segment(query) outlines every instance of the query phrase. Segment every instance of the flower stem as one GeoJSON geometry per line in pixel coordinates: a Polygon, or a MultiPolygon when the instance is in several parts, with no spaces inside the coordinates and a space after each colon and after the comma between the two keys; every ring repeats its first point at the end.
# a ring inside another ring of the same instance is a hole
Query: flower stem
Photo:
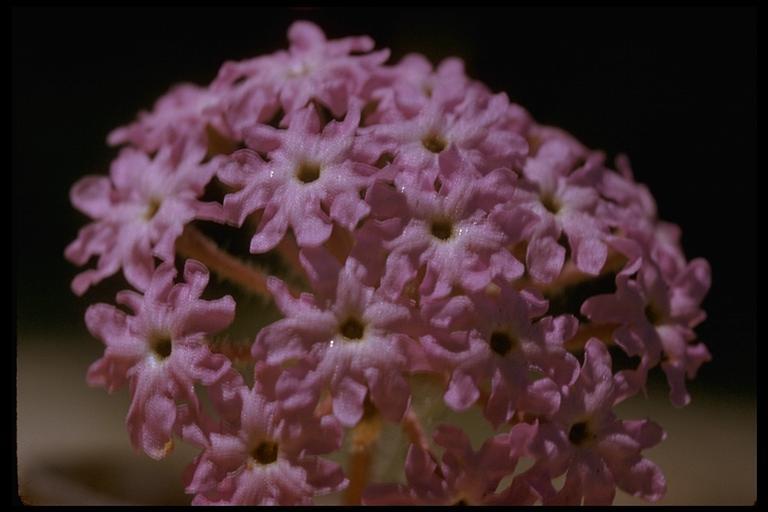
{"type": "Polygon", "coordinates": [[[343,500],[345,505],[360,505],[363,492],[368,482],[374,458],[374,453],[381,429],[381,419],[372,404],[368,404],[366,413],[357,425],[351,431],[350,451],[347,468],[347,473],[349,477],[349,484],[345,492],[343,500]]]}
{"type": "Polygon", "coordinates": [[[411,443],[429,452],[429,444],[418,418],[413,410],[409,408],[402,420],[401,425],[402,429],[411,443]]]}
{"type": "Polygon", "coordinates": [[[198,260],[222,278],[230,281],[250,292],[269,299],[271,295],[266,285],[267,275],[261,270],[233,256],[220,248],[210,239],[191,225],[187,225],[182,234],[176,241],[176,249],[184,257],[198,260]]]}

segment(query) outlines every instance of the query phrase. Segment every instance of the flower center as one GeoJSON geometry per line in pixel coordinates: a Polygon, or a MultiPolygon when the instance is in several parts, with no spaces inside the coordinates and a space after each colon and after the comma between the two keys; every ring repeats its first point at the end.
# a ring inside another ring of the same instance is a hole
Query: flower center
{"type": "Polygon", "coordinates": [[[443,240],[448,240],[453,234],[453,227],[451,222],[446,220],[437,220],[432,222],[430,230],[432,235],[436,238],[443,240]]]}
{"type": "Polygon", "coordinates": [[[517,340],[504,331],[495,331],[490,335],[489,344],[492,350],[497,354],[501,356],[506,356],[517,344],[517,340]]]}
{"type": "Polygon", "coordinates": [[[150,346],[153,352],[162,360],[167,358],[171,354],[172,350],[172,341],[169,335],[162,334],[155,334],[150,339],[150,346]]]}
{"type": "Polygon", "coordinates": [[[349,318],[340,325],[339,330],[342,335],[349,340],[358,340],[362,338],[364,334],[365,330],[365,326],[361,322],[354,318],[349,318]]]}
{"type": "Polygon", "coordinates": [[[541,203],[549,212],[553,214],[557,214],[560,210],[562,206],[558,200],[551,194],[542,194],[540,198],[541,203]]]}
{"type": "Polygon", "coordinates": [[[445,149],[447,145],[446,141],[436,133],[430,133],[423,138],[422,141],[423,146],[428,150],[433,153],[439,153],[445,149]]]}
{"type": "Polygon", "coordinates": [[[377,415],[378,411],[376,407],[373,403],[370,397],[370,393],[367,393],[364,400],[363,405],[363,415],[360,421],[370,421],[374,419],[377,415]]]}
{"type": "Polygon", "coordinates": [[[306,183],[311,183],[319,178],[321,169],[319,164],[312,162],[303,162],[298,168],[296,172],[296,176],[301,182],[306,183]]]}
{"type": "Polygon", "coordinates": [[[374,166],[380,169],[384,168],[386,166],[391,163],[394,159],[394,155],[388,152],[383,152],[374,164],[374,166]]]}
{"type": "Polygon", "coordinates": [[[270,441],[261,441],[251,453],[252,458],[260,464],[265,465],[273,463],[277,459],[278,451],[278,444],[270,441]]]}
{"type": "Polygon", "coordinates": [[[649,302],[646,306],[644,310],[645,315],[647,320],[653,325],[657,325],[661,323],[663,316],[659,309],[653,302],[649,302]]]}
{"type": "Polygon", "coordinates": [[[589,426],[587,422],[580,422],[572,425],[569,431],[568,438],[571,443],[576,446],[583,446],[596,437],[595,434],[590,431],[589,426]]]}
{"type": "Polygon", "coordinates": [[[150,199],[150,200],[144,215],[145,220],[149,221],[155,216],[161,207],[162,201],[154,197],[150,199]]]}

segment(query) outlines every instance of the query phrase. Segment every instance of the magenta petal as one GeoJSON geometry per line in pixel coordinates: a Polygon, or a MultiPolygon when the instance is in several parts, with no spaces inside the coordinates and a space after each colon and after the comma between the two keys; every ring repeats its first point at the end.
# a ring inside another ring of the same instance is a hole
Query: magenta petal
{"type": "MultiPolygon", "coordinates": [[[[260,124],[256,124],[245,130],[245,141],[249,148],[264,153],[272,151],[278,148],[281,143],[280,131],[270,126],[260,124]]],[[[248,161],[253,163],[262,161],[254,153],[250,152],[248,157],[248,161]]]]}
{"type": "Polygon", "coordinates": [[[615,481],[611,472],[604,462],[597,457],[589,456],[579,461],[576,471],[579,473],[583,490],[584,502],[584,506],[599,506],[610,505],[613,501],[615,494],[615,481]]]}
{"type": "Polygon", "coordinates": [[[709,263],[700,257],[691,261],[685,271],[678,279],[677,285],[693,303],[700,303],[709,289],[711,284],[711,269],[709,263]]]}
{"type": "Polygon", "coordinates": [[[334,200],[330,210],[330,217],[336,221],[342,226],[348,230],[353,231],[361,220],[369,213],[370,209],[369,205],[364,201],[360,199],[358,194],[353,191],[351,192],[338,195],[334,200]]]}
{"type": "Polygon", "coordinates": [[[326,41],[325,36],[318,26],[310,22],[302,21],[296,21],[289,26],[288,37],[292,47],[300,51],[308,51],[316,47],[323,45],[326,41]]]}
{"type": "Polygon", "coordinates": [[[334,416],[327,415],[321,418],[319,426],[312,429],[307,434],[304,440],[308,446],[307,451],[308,454],[317,454],[330,453],[338,449],[341,445],[344,432],[339,422],[334,416]]]}
{"type": "Polygon", "coordinates": [[[126,421],[133,434],[132,438],[145,453],[154,459],[161,459],[168,455],[172,447],[171,436],[176,414],[176,408],[173,400],[161,395],[152,395],[140,409],[136,409],[133,415],[129,414],[126,421]]]}
{"type": "Polygon", "coordinates": [[[113,204],[110,200],[111,186],[108,178],[101,176],[86,176],[78,181],[72,188],[70,192],[70,199],[73,205],[79,210],[92,218],[99,218],[105,216],[113,204]]]}
{"type": "Polygon", "coordinates": [[[359,383],[348,377],[345,377],[335,386],[333,394],[333,410],[334,414],[341,424],[347,427],[353,426],[361,419],[363,412],[363,403],[367,390],[366,386],[359,383]]]}
{"type": "Polygon", "coordinates": [[[464,411],[473,405],[479,397],[480,393],[475,384],[473,377],[458,370],[453,373],[447,390],[444,396],[445,403],[454,410],[459,411],[464,411]]]}
{"type": "Polygon", "coordinates": [[[253,237],[250,244],[250,251],[253,253],[264,253],[274,248],[284,236],[288,227],[288,219],[281,211],[273,214],[270,218],[262,220],[259,230],[253,237]]]}
{"type": "Polygon", "coordinates": [[[302,248],[299,254],[300,262],[315,290],[320,296],[329,298],[333,296],[341,266],[338,259],[324,247],[306,247],[302,248]]]}
{"type": "Polygon", "coordinates": [[[579,269],[588,274],[595,275],[599,274],[607,258],[607,248],[604,242],[594,238],[580,239],[576,245],[574,259],[576,264],[579,269]]]}
{"type": "Polygon", "coordinates": [[[548,378],[541,378],[530,384],[521,398],[519,407],[524,410],[533,414],[552,415],[558,410],[561,400],[561,396],[559,388],[555,382],[548,378]]]}
{"type": "Polygon", "coordinates": [[[642,449],[647,449],[655,446],[661,442],[666,438],[666,433],[659,425],[652,421],[648,420],[625,420],[622,425],[628,432],[640,445],[642,449]]]}
{"type": "Polygon", "coordinates": [[[523,275],[525,271],[524,265],[519,261],[508,251],[502,251],[492,254],[490,260],[490,266],[491,274],[501,276],[508,281],[512,281],[523,275]]]}
{"type": "Polygon", "coordinates": [[[347,487],[348,481],[344,474],[342,467],[338,463],[318,457],[313,457],[300,462],[301,466],[307,471],[307,483],[313,487],[313,490],[316,495],[322,495],[342,490],[347,487]]]}
{"type": "Polygon", "coordinates": [[[670,397],[672,404],[676,407],[684,407],[690,403],[691,398],[686,388],[685,381],[685,367],[683,363],[679,361],[673,362],[665,362],[660,365],[666,375],[670,388],[670,397]]]}
{"type": "Polygon", "coordinates": [[[117,361],[111,358],[104,357],[96,361],[90,365],[87,371],[86,378],[87,383],[91,386],[105,387],[107,391],[112,392],[123,386],[127,380],[127,372],[134,363],[131,361],[117,361]]]}
{"type": "Polygon", "coordinates": [[[411,263],[410,255],[393,253],[387,258],[386,271],[381,283],[381,290],[391,298],[397,298],[407,282],[415,277],[416,271],[411,263]]]}
{"type": "Polygon", "coordinates": [[[100,303],[92,305],[86,310],[85,321],[87,327],[90,333],[95,337],[101,339],[117,338],[121,336],[127,328],[126,321],[126,314],[122,311],[114,307],[107,304],[100,303]]]}
{"type": "Polygon", "coordinates": [[[529,243],[527,248],[526,263],[530,275],[536,280],[542,283],[549,283],[558,276],[563,266],[565,259],[565,249],[560,245],[551,237],[536,238],[529,243]]]}
{"type": "Polygon", "coordinates": [[[153,256],[146,248],[139,245],[136,245],[130,250],[124,263],[124,274],[129,283],[140,290],[145,290],[149,285],[155,268],[153,256]]]}
{"type": "Polygon", "coordinates": [[[694,345],[688,345],[685,352],[686,362],[686,374],[689,379],[694,379],[699,368],[703,363],[711,360],[711,354],[704,343],[698,343],[694,345]]]}
{"type": "Polygon", "coordinates": [[[313,247],[318,246],[326,241],[330,237],[333,225],[330,221],[307,213],[299,223],[292,222],[292,226],[298,245],[302,247],[307,246],[313,247]]]}
{"type": "Polygon", "coordinates": [[[381,412],[383,417],[390,421],[397,422],[401,420],[406,409],[410,398],[410,390],[408,384],[400,374],[395,372],[381,372],[374,368],[368,368],[365,372],[372,399],[381,412]]]}
{"type": "Polygon", "coordinates": [[[507,434],[509,446],[509,456],[514,457],[521,457],[530,453],[529,449],[538,432],[538,423],[531,424],[525,423],[519,423],[511,428],[507,434]]]}
{"type": "Polygon", "coordinates": [[[435,478],[435,473],[438,469],[438,465],[428,452],[420,447],[412,444],[409,448],[406,458],[404,472],[408,481],[416,486],[422,491],[426,490],[429,493],[436,494],[440,494],[440,483],[439,479],[435,478]]]}
{"type": "Polygon", "coordinates": [[[666,491],[666,480],[662,472],[658,466],[649,460],[643,458],[630,463],[622,467],[621,471],[616,474],[617,483],[622,490],[634,496],[653,502],[657,501],[665,495],[666,491]]]}

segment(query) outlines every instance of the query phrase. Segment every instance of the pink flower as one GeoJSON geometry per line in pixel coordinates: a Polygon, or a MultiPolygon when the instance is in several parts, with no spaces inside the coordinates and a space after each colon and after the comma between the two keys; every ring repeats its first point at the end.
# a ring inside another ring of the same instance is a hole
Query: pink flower
{"type": "Polygon", "coordinates": [[[326,241],[330,235],[334,221],[351,231],[369,211],[367,203],[360,198],[360,192],[366,189],[371,182],[375,168],[349,159],[359,118],[359,109],[351,108],[343,122],[331,122],[319,134],[319,118],[311,107],[297,112],[287,130],[276,130],[263,124],[248,131],[246,141],[249,147],[267,154],[268,162],[250,149],[236,152],[218,173],[222,181],[242,189],[226,196],[223,206],[240,226],[251,213],[263,209],[260,226],[251,243],[251,252],[257,253],[269,251],[282,239],[290,226],[300,246],[317,246],[326,241]]]}
{"type": "Polygon", "coordinates": [[[213,203],[203,203],[198,200],[215,171],[216,159],[201,165],[202,153],[197,147],[181,146],[164,146],[153,159],[136,149],[124,148],[112,164],[109,177],[99,176],[85,176],[74,185],[70,193],[72,204],[95,221],[81,229],[76,240],[67,247],[65,253],[67,259],[79,265],[85,265],[92,256],[99,256],[97,267],[77,275],[71,285],[76,294],[82,295],[90,286],[115,273],[122,267],[125,276],[129,283],[140,290],[146,290],[154,270],[154,257],[173,262],[175,255],[175,242],[187,223],[194,219],[221,220],[220,207],[213,203]]]}
{"type": "Polygon", "coordinates": [[[514,174],[507,169],[498,169],[482,177],[454,149],[440,155],[437,177],[400,173],[399,198],[380,186],[375,191],[381,195],[367,197],[374,209],[385,209],[379,203],[389,203],[389,208],[398,209],[405,225],[395,239],[382,241],[383,247],[389,251],[381,283],[383,291],[391,297],[397,297],[408,282],[417,277],[420,269],[424,269],[424,278],[417,284],[421,297],[438,298],[447,295],[456,285],[471,291],[480,290],[497,276],[509,281],[520,277],[525,269],[507,248],[521,239],[522,233],[533,217],[529,212],[506,204],[505,199],[514,195],[514,174]]]}
{"type": "Polygon", "coordinates": [[[244,387],[239,390],[242,405],[239,427],[208,434],[208,445],[187,473],[187,492],[196,495],[192,504],[201,505],[303,505],[312,504],[314,496],[326,494],[343,489],[348,483],[339,465],[316,455],[332,452],[341,446],[342,430],[336,420],[329,415],[318,418],[308,414],[301,416],[287,415],[278,403],[268,399],[257,387],[251,390],[244,387]]]}
{"type": "Polygon", "coordinates": [[[535,156],[527,160],[523,172],[525,179],[521,185],[522,203],[540,218],[533,228],[533,239],[528,247],[527,262],[531,274],[536,280],[547,283],[559,275],[565,258],[565,249],[556,245],[561,233],[565,233],[574,262],[580,271],[597,276],[605,263],[608,251],[605,242],[607,228],[594,213],[600,196],[594,186],[601,172],[599,154],[589,158],[566,139],[553,138],[543,143],[535,156]],[[585,165],[574,169],[580,157],[587,158],[585,165]]]}
{"type": "Polygon", "coordinates": [[[466,75],[462,60],[450,57],[435,67],[423,56],[411,53],[392,66],[367,35],[329,40],[315,24],[298,20],[288,29],[289,49],[223,65],[210,86],[178,84],[133,122],[110,133],[109,144],[123,145],[107,176],[87,176],[71,187],[71,200],[90,220],[64,255],[84,270],[71,283],[76,295],[120,271],[135,290],[118,293],[115,306],[99,303],[87,309],[86,326],[106,346],[103,357],[89,367],[87,382],[113,391],[128,383],[131,401],[126,421],[132,445],[157,459],[167,455],[177,437],[200,450],[182,478],[194,504],[302,505],[348,486],[340,465],[320,456],[349,456],[349,502],[363,494],[366,504],[602,505],[612,503],[616,487],[648,500],[659,500],[666,490],[664,475],[643,453],[666,436],[654,422],[618,420],[613,407],[643,390],[650,370],[659,364],[666,373],[674,406],[690,401],[684,384],[711,355],[692,330],[706,317],[700,306],[711,282],[707,261],[684,257],[677,226],[660,221],[649,188],[636,182],[626,156],[618,156],[611,171],[602,152],[590,150],[564,130],[536,123],[525,109],[466,75]],[[230,297],[202,300],[209,276],[204,264],[189,259],[177,284],[175,265],[180,253],[196,254],[220,277],[274,302],[283,317],[249,336],[239,329],[259,323],[263,313],[238,304],[230,297]],[[187,224],[198,220],[234,225],[247,235],[259,268],[239,259],[187,224]],[[460,427],[443,424],[434,429],[436,414],[465,412],[477,405],[493,430],[476,452],[460,427]],[[388,456],[390,429],[401,429],[411,441],[402,477],[366,486],[388,456]],[[614,374],[606,346],[592,335],[604,337],[640,363],[614,374]],[[583,364],[574,355],[587,337],[583,364]],[[200,199],[223,193],[221,204],[200,199]],[[565,483],[558,491],[551,480],[562,477],[565,483]],[[261,262],[279,274],[266,275],[261,262]]]}
{"type": "Polygon", "coordinates": [[[208,271],[202,264],[188,259],[184,269],[184,283],[174,284],[176,271],[171,263],[164,263],[157,268],[144,295],[131,291],[119,292],[115,301],[131,310],[131,316],[109,304],[93,304],[86,313],[86,323],[90,332],[106,344],[104,356],[90,366],[87,378],[89,385],[106,387],[111,393],[128,381],[130,387],[131,403],[126,422],[133,446],[156,459],[164,457],[173,446],[171,438],[176,418],[177,401],[184,401],[195,418],[200,414],[199,403],[193,386],[196,382],[212,388],[237,378],[227,357],[211,353],[206,344],[208,336],[226,328],[234,320],[235,304],[230,296],[211,301],[199,299],[208,282],[208,271]]]}
{"type": "Polygon", "coordinates": [[[129,143],[147,153],[152,153],[168,145],[192,143],[205,153],[207,146],[207,128],[211,127],[223,136],[231,136],[230,131],[224,122],[221,105],[222,97],[211,89],[191,84],[181,84],[174,87],[156,102],[151,112],[141,112],[135,122],[127,126],[121,127],[111,132],[107,138],[110,145],[119,145],[129,143]]]}
{"type": "Polygon", "coordinates": [[[407,455],[405,469],[408,484],[373,484],[367,488],[362,503],[370,505],[486,505],[521,504],[530,498],[526,488],[518,479],[502,491],[496,492],[501,480],[514,472],[519,458],[528,453],[528,445],[536,434],[537,426],[522,423],[514,426],[508,433],[496,435],[485,441],[479,451],[473,451],[468,436],[459,428],[449,425],[442,425],[437,428],[434,435],[435,443],[445,449],[441,462],[437,462],[431,454],[422,447],[411,444],[407,455]]]}
{"type": "MultiPolygon", "coordinates": [[[[368,36],[352,37],[328,41],[320,28],[308,21],[297,21],[288,29],[288,37],[291,44],[289,51],[281,51],[271,55],[240,62],[229,62],[224,65],[212,86],[213,90],[227,89],[234,90],[240,104],[253,105],[247,97],[256,94],[258,105],[271,102],[280,106],[286,115],[282,125],[287,125],[296,111],[305,107],[310,100],[317,100],[329,109],[334,116],[343,116],[346,112],[351,99],[360,93],[369,78],[373,69],[383,63],[389,56],[388,49],[369,54],[375,44],[368,36]],[[350,55],[353,51],[366,55],[350,55]]],[[[251,115],[253,110],[242,109],[239,113],[229,115],[251,115]]],[[[234,125],[246,126],[244,122],[235,120],[234,125]]],[[[254,112],[261,112],[261,107],[254,112]]]]}
{"type": "Polygon", "coordinates": [[[374,162],[385,154],[393,155],[395,164],[411,172],[422,169],[437,168],[437,159],[442,152],[453,146],[483,174],[499,167],[516,167],[522,164],[529,148],[525,139],[506,125],[508,117],[517,113],[505,94],[494,95],[470,89],[463,94],[461,103],[455,105],[442,103],[436,99],[424,103],[416,115],[364,128],[362,133],[365,143],[362,149],[367,157],[366,161],[374,162]]]}
{"type": "Polygon", "coordinates": [[[486,92],[485,87],[476,82],[471,82],[465,73],[463,61],[456,58],[445,59],[433,71],[433,66],[422,54],[408,54],[394,66],[377,68],[374,72],[375,79],[372,85],[374,89],[371,94],[376,103],[376,109],[368,118],[369,124],[398,121],[403,117],[411,118],[430,102],[441,105],[450,111],[462,100],[472,86],[486,92]]]}
{"type": "Polygon", "coordinates": [[[297,299],[292,297],[282,282],[270,277],[269,287],[280,309],[287,317],[263,329],[254,343],[254,357],[266,357],[267,364],[276,365],[297,359],[305,359],[313,365],[322,387],[328,386],[332,399],[333,413],[344,426],[354,426],[362,417],[364,400],[368,392],[372,402],[385,418],[398,422],[401,418],[410,399],[410,391],[404,376],[409,369],[409,346],[416,343],[406,334],[412,313],[403,304],[389,301],[375,290],[362,285],[358,276],[359,270],[353,259],[338,273],[338,283],[332,298],[319,303],[311,294],[303,294],[297,299]]]}
{"type": "Polygon", "coordinates": [[[636,238],[635,233],[653,231],[656,217],[656,204],[647,187],[634,181],[632,170],[628,158],[624,155],[620,155],[616,160],[617,172],[606,171],[602,173],[596,187],[603,199],[598,205],[595,213],[604,222],[615,230],[633,234],[631,238],[636,238]]]}
{"type": "Polygon", "coordinates": [[[690,397],[685,388],[685,376],[693,378],[701,364],[711,359],[710,355],[704,344],[690,344],[696,338],[692,328],[704,319],[704,313],[698,308],[709,287],[710,281],[709,265],[702,259],[695,259],[670,283],[666,283],[659,270],[651,261],[646,261],[633,280],[627,275],[617,275],[617,292],[613,294],[593,296],[582,305],[582,312],[594,322],[603,323],[614,323],[620,326],[613,332],[613,339],[629,356],[641,356],[641,361],[637,369],[620,372],[626,395],[635,394],[644,383],[647,371],[661,361],[661,366],[665,373],[671,389],[670,397],[674,405],[683,406],[689,403],[690,397]]]}
{"type": "Polygon", "coordinates": [[[544,505],[607,505],[613,502],[616,486],[632,495],[651,501],[658,501],[666,492],[666,482],[661,470],[651,461],[643,457],[641,452],[661,442],[667,436],[658,425],[648,420],[623,421],[616,418],[612,410],[616,395],[616,387],[611,370],[611,360],[607,350],[599,340],[592,338],[586,345],[583,365],[577,381],[565,389],[559,410],[547,420],[540,423],[537,438],[532,442],[531,451],[537,456],[537,463],[531,471],[544,470],[553,478],[567,472],[565,483],[558,492],[550,484],[544,500],[544,505]]]}
{"type": "Polygon", "coordinates": [[[487,418],[495,425],[511,420],[519,409],[533,414],[552,413],[558,409],[560,398],[558,387],[571,384],[577,376],[578,363],[574,356],[566,352],[563,344],[575,334],[578,323],[572,316],[546,317],[534,323],[533,319],[542,315],[546,309],[531,303],[511,287],[504,285],[492,296],[482,292],[465,297],[454,297],[438,311],[426,310],[436,324],[446,325],[451,332],[442,336],[429,334],[421,338],[426,353],[436,360],[437,366],[449,367],[451,376],[445,396],[446,404],[458,411],[466,410],[480,398],[482,389],[490,382],[490,391],[484,411],[487,418]],[[528,376],[532,370],[541,374],[541,378],[532,379],[528,376]]]}

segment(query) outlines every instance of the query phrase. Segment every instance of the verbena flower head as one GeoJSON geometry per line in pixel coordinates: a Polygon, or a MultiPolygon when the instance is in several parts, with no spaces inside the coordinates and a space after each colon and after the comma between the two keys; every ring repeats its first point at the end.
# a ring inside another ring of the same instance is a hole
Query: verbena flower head
{"type": "Polygon", "coordinates": [[[650,420],[620,419],[615,406],[642,393],[655,371],[666,374],[674,406],[690,402],[685,384],[711,356],[693,330],[706,317],[700,306],[710,286],[710,267],[704,259],[687,260],[680,244],[680,228],[659,220],[651,192],[636,180],[624,155],[611,167],[603,153],[589,149],[567,132],[539,124],[523,107],[466,75],[462,61],[450,57],[434,67],[424,56],[412,53],[396,63],[367,36],[328,39],[315,24],[299,21],[288,29],[289,49],[223,65],[209,86],[177,85],[133,122],[110,133],[109,143],[121,146],[107,176],[87,176],[72,186],[71,203],[91,219],[64,253],[71,262],[88,267],[71,284],[77,294],[120,272],[132,289],[118,293],[115,305],[93,304],[86,313],[86,325],[107,348],[88,371],[87,382],[114,391],[128,383],[131,401],[126,422],[132,445],[155,459],[165,457],[178,439],[200,449],[181,479],[194,504],[309,504],[327,493],[346,504],[609,504],[619,490],[650,501],[661,499],[667,487],[661,469],[643,454],[666,437],[661,427],[650,420]],[[209,273],[240,287],[238,302],[209,283],[209,273]],[[278,319],[256,329],[269,314],[278,319]]]}

